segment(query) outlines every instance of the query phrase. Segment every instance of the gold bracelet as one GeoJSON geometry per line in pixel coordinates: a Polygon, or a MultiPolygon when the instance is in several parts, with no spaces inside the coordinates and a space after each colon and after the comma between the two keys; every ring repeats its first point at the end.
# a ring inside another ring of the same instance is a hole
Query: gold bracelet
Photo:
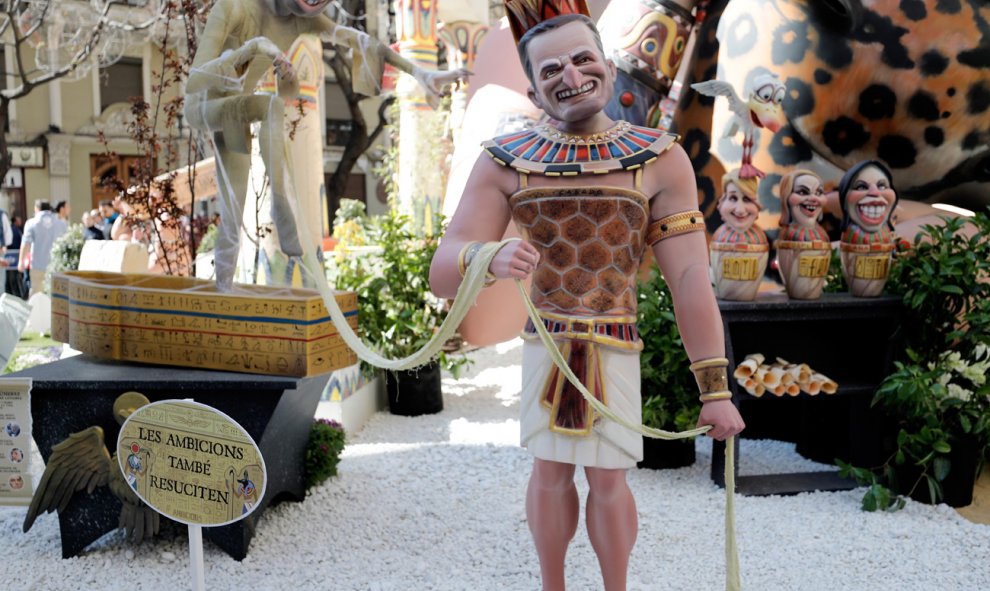
{"type": "Polygon", "coordinates": [[[466,244],[460,251],[458,257],[458,272],[462,278],[465,276],[467,267],[473,257],[481,247],[482,243],[477,241],[473,241],[466,244]]]}
{"type": "Polygon", "coordinates": [[[728,360],[723,357],[721,358],[713,358],[699,361],[691,364],[689,369],[693,372],[701,394],[703,396],[715,393],[728,392],[729,388],[727,373],[728,360]]]}
{"type": "Polygon", "coordinates": [[[720,392],[715,392],[703,394],[699,396],[699,400],[703,403],[706,403],[710,401],[723,400],[731,400],[733,394],[729,391],[718,391],[720,392]]]}
{"type": "MultiPolygon", "coordinates": [[[[476,255],[485,244],[478,241],[473,241],[466,244],[461,250],[458,256],[458,272],[462,278],[465,276],[467,268],[471,263],[476,255]]],[[[491,286],[498,279],[490,271],[486,271],[484,287],[491,286]]]]}

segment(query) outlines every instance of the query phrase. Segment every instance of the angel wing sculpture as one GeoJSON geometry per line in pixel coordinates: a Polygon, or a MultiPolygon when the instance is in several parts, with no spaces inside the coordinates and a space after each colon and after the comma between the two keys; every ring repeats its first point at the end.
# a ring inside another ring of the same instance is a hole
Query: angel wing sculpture
{"type": "Polygon", "coordinates": [[[733,118],[725,136],[732,138],[741,128],[744,132],[743,153],[739,177],[743,179],[750,178],[764,178],[765,174],[752,164],[752,153],[756,128],[765,128],[775,133],[787,122],[781,106],[785,93],[785,87],[776,75],[768,73],[754,77],[746,101],[740,98],[729,83],[719,80],[713,80],[692,84],[692,88],[704,95],[712,97],[724,96],[728,99],[733,118]]]}
{"type": "MultiPolygon", "coordinates": [[[[143,502],[136,494],[118,466],[116,455],[108,452],[104,439],[103,429],[97,425],[75,433],[54,446],[25,518],[22,531],[27,532],[41,513],[56,510],[63,511],[76,493],[85,489],[88,495],[100,486],[109,486],[111,492],[123,503],[118,526],[124,528],[129,539],[137,543],[155,536],[159,532],[160,518],[159,514],[143,502]]],[[[138,408],[149,403],[147,398],[136,392],[126,392],[117,398],[114,404],[114,417],[121,423],[138,408]]],[[[129,460],[130,469],[141,470],[141,457],[134,460],[129,460]]]]}

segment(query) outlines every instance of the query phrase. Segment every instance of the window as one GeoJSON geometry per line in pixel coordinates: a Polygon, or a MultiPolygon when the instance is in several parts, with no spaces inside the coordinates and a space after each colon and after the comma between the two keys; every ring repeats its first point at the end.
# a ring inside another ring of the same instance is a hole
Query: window
{"type": "Polygon", "coordinates": [[[100,69],[100,86],[101,112],[114,103],[129,103],[132,96],[143,97],[143,83],[142,60],[133,58],[124,58],[108,67],[100,69]]]}

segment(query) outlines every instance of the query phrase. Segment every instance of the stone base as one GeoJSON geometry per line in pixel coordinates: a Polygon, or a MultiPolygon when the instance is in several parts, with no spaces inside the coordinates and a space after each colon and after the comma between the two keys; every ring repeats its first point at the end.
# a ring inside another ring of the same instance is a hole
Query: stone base
{"type": "MultiPolygon", "coordinates": [[[[304,478],[304,456],[315,411],[330,374],[303,378],[238,373],[189,368],[176,368],[102,360],[86,355],[77,356],[18,372],[10,377],[32,377],[31,408],[34,438],[45,461],[49,459],[52,447],[72,434],[97,424],[103,429],[106,447],[115,448],[119,427],[113,416],[113,402],[121,393],[132,390],[141,392],[152,402],[169,399],[190,399],[220,410],[239,423],[257,443],[265,460],[268,476],[265,494],[255,512],[245,519],[226,526],[203,528],[203,535],[238,561],[245,557],[259,517],[267,506],[284,500],[303,501],[305,497],[304,478]]],[[[117,528],[121,504],[107,487],[99,487],[90,495],[78,491],[59,515],[63,558],[71,558],[106,533],[117,528]]]]}

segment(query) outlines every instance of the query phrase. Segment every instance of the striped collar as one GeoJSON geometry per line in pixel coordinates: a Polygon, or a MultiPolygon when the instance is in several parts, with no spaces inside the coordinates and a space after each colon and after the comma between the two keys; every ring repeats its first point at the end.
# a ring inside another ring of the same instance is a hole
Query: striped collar
{"type": "Polygon", "coordinates": [[[822,241],[826,242],[830,241],[824,228],[817,224],[811,228],[797,224],[789,224],[781,228],[780,237],[781,240],[804,242],[822,241]]]}
{"type": "Polygon", "coordinates": [[[535,173],[550,176],[566,176],[591,173],[602,174],[615,171],[636,169],[654,160],[673,145],[678,136],[651,128],[636,126],[620,120],[610,130],[589,136],[576,136],[563,133],[548,125],[543,125],[530,129],[497,137],[481,143],[485,150],[500,165],[513,168],[522,173],[535,173]]]}
{"type": "Polygon", "coordinates": [[[875,232],[870,232],[863,229],[857,225],[851,223],[843,232],[841,238],[841,242],[852,244],[872,245],[873,244],[890,244],[895,242],[893,232],[884,227],[875,232]]]}
{"type": "Polygon", "coordinates": [[[751,228],[743,232],[738,231],[727,224],[723,224],[716,231],[712,237],[712,242],[718,243],[739,244],[768,245],[768,240],[766,235],[760,227],[754,224],[751,228]]]}

